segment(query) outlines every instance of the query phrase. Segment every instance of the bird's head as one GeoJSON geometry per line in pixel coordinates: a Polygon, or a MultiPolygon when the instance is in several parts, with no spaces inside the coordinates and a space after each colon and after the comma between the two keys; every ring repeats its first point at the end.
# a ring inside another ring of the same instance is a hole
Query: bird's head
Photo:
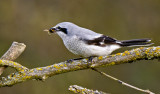
{"type": "Polygon", "coordinates": [[[57,33],[62,39],[64,37],[73,35],[74,32],[72,31],[76,31],[73,29],[76,29],[78,26],[70,22],[64,22],[60,23],[53,27],[48,30],[43,30],[46,31],[50,34],[53,33],[57,33]]]}

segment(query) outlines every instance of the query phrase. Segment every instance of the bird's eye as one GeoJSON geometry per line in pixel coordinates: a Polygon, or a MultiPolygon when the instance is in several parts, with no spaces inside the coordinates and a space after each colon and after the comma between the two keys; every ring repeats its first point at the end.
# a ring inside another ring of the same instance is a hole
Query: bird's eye
{"type": "Polygon", "coordinates": [[[66,34],[68,33],[66,28],[63,28],[59,26],[57,27],[56,28],[57,31],[61,31],[66,34]]]}
{"type": "Polygon", "coordinates": [[[60,30],[62,28],[59,26],[56,28],[60,30]]]}

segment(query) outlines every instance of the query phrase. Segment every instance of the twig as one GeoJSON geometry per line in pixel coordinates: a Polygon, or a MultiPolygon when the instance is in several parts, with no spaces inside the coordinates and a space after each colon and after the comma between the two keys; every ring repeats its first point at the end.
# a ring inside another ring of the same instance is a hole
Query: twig
{"type": "Polygon", "coordinates": [[[86,62],[89,60],[87,59],[77,60],[70,63],[66,62],[68,61],[62,62],[48,66],[44,67],[40,67],[31,69],[26,68],[19,64],[18,63],[5,60],[0,60],[0,65],[3,66],[9,66],[14,68],[18,71],[14,73],[7,76],[8,77],[3,77],[3,78],[0,82],[0,87],[11,86],[18,83],[33,79],[42,80],[48,79],[47,78],[55,75],[64,73],[74,71],[87,69],[99,67],[106,66],[121,64],[130,63],[137,60],[144,60],[156,59],[160,57],[160,47],[158,46],[156,47],[143,47],[135,49],[128,51],[126,51],[122,53],[120,53],[113,55],[102,57],[103,56],[93,58],[93,62],[92,63],[86,62]]]}
{"type": "Polygon", "coordinates": [[[91,89],[84,88],[80,86],[75,85],[71,85],[69,88],[69,90],[75,93],[84,94],[108,94],[110,93],[106,93],[101,91],[95,90],[95,91],[91,89]]]}
{"type": "MultiPolygon", "coordinates": [[[[8,60],[13,61],[20,56],[26,47],[26,45],[22,43],[14,42],[13,42],[11,46],[8,50],[0,59],[4,60],[8,60]]],[[[0,76],[2,74],[4,70],[7,66],[3,66],[5,67],[0,67],[0,76]]]]}
{"type": "Polygon", "coordinates": [[[122,81],[114,77],[103,72],[98,70],[98,69],[93,68],[91,69],[101,74],[102,75],[107,77],[111,79],[116,81],[121,84],[134,89],[145,93],[152,94],[156,94],[148,90],[144,90],[129,84],[122,81]]]}

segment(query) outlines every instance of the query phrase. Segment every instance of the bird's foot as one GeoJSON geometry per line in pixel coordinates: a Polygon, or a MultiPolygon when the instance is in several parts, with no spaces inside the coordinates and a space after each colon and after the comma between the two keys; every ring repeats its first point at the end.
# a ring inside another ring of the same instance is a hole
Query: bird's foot
{"type": "Polygon", "coordinates": [[[80,60],[85,58],[80,57],[80,58],[71,59],[67,60],[67,63],[70,63],[76,60],[80,60]]]}
{"type": "MultiPolygon", "coordinates": [[[[85,58],[80,57],[80,58],[71,59],[67,60],[67,63],[70,63],[76,60],[80,60],[85,58]]],[[[92,61],[95,56],[91,56],[89,57],[87,62],[91,62],[92,64],[92,61]]]]}
{"type": "Polygon", "coordinates": [[[73,62],[73,59],[69,59],[68,61],[67,59],[67,63],[73,62]]]}
{"type": "Polygon", "coordinates": [[[92,64],[92,61],[95,56],[90,56],[87,62],[91,62],[92,64]]]}

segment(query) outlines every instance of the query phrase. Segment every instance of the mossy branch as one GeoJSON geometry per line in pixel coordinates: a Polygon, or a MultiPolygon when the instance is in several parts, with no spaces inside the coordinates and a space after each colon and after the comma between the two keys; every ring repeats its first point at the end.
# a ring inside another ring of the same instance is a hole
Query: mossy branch
{"type": "MultiPolygon", "coordinates": [[[[26,45],[22,43],[14,42],[13,42],[11,46],[7,51],[0,59],[13,61],[20,56],[25,49],[26,47],[26,45]]],[[[2,74],[4,70],[7,66],[2,66],[4,67],[0,67],[0,76],[2,74]]]]}
{"type": "Polygon", "coordinates": [[[71,85],[69,88],[69,90],[75,93],[82,94],[108,94],[110,93],[106,93],[101,91],[95,90],[95,91],[91,89],[89,89],[79,86],[75,85],[71,85]]]}
{"type": "Polygon", "coordinates": [[[8,66],[16,69],[18,71],[16,72],[11,74],[6,77],[2,77],[2,79],[0,82],[0,87],[3,87],[15,85],[15,84],[29,80],[35,79],[39,80],[43,80],[47,79],[47,78],[55,75],[64,73],[74,71],[87,69],[99,67],[106,66],[115,65],[119,64],[130,63],[137,60],[146,60],[155,59],[160,57],[160,47],[158,46],[156,47],[143,47],[120,53],[113,55],[102,57],[103,56],[97,57],[96,56],[93,60],[93,62],[87,62],[88,59],[77,60],[70,63],[66,62],[68,61],[62,62],[45,67],[41,67],[30,69],[23,66],[18,63],[11,61],[4,60],[0,60],[0,65],[3,66],[8,66]]]}

